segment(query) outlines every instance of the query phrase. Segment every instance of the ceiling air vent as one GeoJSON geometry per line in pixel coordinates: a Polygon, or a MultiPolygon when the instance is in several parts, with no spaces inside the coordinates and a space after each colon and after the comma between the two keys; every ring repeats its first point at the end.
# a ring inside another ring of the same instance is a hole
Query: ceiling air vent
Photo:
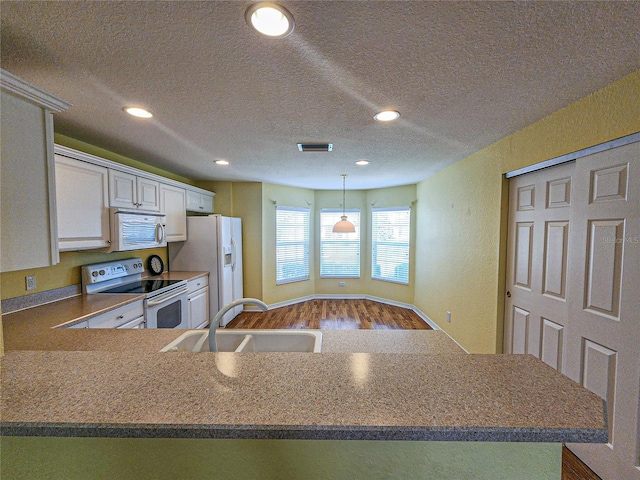
{"type": "Polygon", "coordinates": [[[299,143],[297,144],[299,152],[331,152],[333,148],[333,144],[329,143],[299,143]]]}

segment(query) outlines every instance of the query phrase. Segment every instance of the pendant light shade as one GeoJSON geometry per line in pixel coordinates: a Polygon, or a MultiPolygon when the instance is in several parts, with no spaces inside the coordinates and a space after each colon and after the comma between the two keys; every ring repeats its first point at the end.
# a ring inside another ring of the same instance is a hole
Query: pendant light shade
{"type": "Polygon", "coordinates": [[[346,208],[345,199],[346,196],[345,189],[346,178],[347,174],[342,174],[343,180],[343,200],[342,204],[343,208],[343,215],[341,216],[341,220],[334,225],[332,231],[334,233],[355,233],[355,227],[352,223],[348,221],[345,211],[346,208]]]}

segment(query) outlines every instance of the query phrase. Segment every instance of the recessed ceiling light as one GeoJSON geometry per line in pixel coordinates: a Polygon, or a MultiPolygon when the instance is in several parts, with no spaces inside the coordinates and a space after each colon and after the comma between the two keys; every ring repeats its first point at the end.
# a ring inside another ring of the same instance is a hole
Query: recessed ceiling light
{"type": "Polygon", "coordinates": [[[370,163],[368,160],[362,159],[357,161],[356,160],[355,164],[358,165],[362,166],[367,165],[370,163]]]}
{"type": "Polygon", "coordinates": [[[250,6],[246,11],[245,16],[247,23],[260,33],[273,38],[283,38],[290,34],[294,28],[294,20],[292,14],[283,7],[274,3],[265,2],[261,2],[250,6]]]}
{"type": "Polygon", "coordinates": [[[150,118],[154,116],[147,110],[139,107],[125,107],[124,110],[127,113],[133,116],[141,118],[150,118]]]}
{"type": "Polygon", "coordinates": [[[396,111],[390,110],[386,110],[377,113],[374,115],[374,119],[378,121],[384,122],[391,121],[398,119],[400,117],[400,113],[396,111]]]}
{"type": "Polygon", "coordinates": [[[218,165],[229,165],[229,162],[225,160],[217,160],[214,162],[218,165]]]}

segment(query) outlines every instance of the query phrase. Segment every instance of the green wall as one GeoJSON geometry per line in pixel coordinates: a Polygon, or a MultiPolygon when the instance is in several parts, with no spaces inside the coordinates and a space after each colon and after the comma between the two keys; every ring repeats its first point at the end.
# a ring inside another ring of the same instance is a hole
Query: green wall
{"type": "Polygon", "coordinates": [[[508,186],[504,173],[640,131],[640,70],[512,135],[501,140],[419,183],[417,187],[417,218],[415,304],[470,353],[498,353],[502,351],[502,340],[506,259],[507,196],[508,186]],[[445,321],[446,310],[451,311],[451,324],[445,321]]]}
{"type": "Polygon", "coordinates": [[[150,479],[173,478],[182,480],[208,478],[219,480],[328,480],[356,479],[379,480],[383,479],[530,480],[561,480],[561,444],[527,443],[366,441],[159,439],[74,438],[18,437],[1,437],[1,466],[3,480],[44,478],[69,480],[102,479],[150,479]]]}

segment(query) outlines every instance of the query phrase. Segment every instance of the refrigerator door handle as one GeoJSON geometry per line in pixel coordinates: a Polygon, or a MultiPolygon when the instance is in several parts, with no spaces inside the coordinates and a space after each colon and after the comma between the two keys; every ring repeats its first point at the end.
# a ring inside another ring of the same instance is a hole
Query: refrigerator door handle
{"type": "Polygon", "coordinates": [[[237,251],[235,239],[232,236],[231,240],[232,250],[232,261],[231,268],[232,266],[232,271],[235,271],[236,265],[236,257],[237,251]]]}

